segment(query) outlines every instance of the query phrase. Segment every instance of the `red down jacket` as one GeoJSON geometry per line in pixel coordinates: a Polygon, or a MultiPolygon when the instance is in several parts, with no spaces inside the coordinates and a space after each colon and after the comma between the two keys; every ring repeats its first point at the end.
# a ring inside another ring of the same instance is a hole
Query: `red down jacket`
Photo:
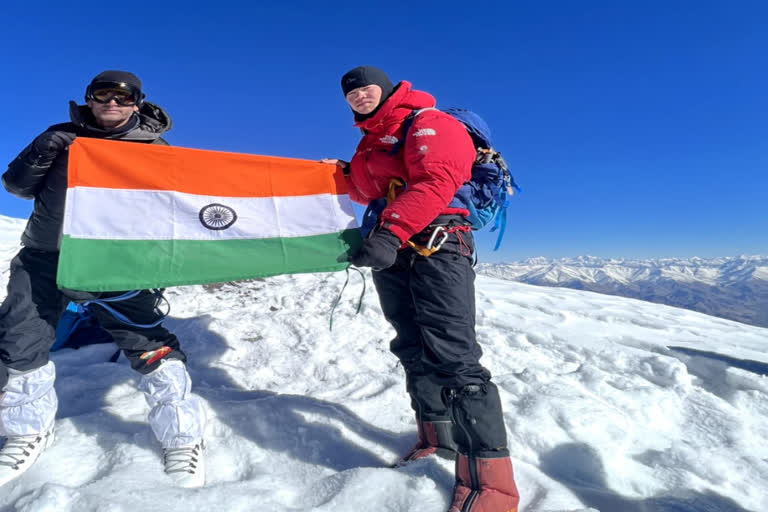
{"type": "Polygon", "coordinates": [[[472,166],[476,155],[471,138],[462,124],[449,115],[437,110],[426,110],[415,117],[402,147],[395,155],[391,154],[394,144],[403,136],[402,125],[405,118],[414,111],[435,106],[435,99],[426,92],[412,90],[410,82],[402,81],[373,117],[355,124],[365,132],[350,163],[349,194],[352,200],[364,204],[387,196],[391,179],[398,178],[407,185],[386,208],[381,215],[381,223],[403,242],[426,227],[440,214],[469,214],[466,210],[447,207],[459,187],[470,179],[472,166]]]}

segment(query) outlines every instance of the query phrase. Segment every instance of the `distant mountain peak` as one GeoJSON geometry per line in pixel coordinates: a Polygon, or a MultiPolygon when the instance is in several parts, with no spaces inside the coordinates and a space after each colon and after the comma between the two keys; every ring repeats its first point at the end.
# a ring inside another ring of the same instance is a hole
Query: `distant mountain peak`
{"type": "Polygon", "coordinates": [[[520,262],[496,264],[478,264],[477,273],[504,279],[538,285],[580,289],[633,298],[680,307],[760,326],[768,326],[768,256],[752,255],[712,258],[610,259],[586,255],[570,258],[550,259],[542,257],[529,258],[520,262]]]}

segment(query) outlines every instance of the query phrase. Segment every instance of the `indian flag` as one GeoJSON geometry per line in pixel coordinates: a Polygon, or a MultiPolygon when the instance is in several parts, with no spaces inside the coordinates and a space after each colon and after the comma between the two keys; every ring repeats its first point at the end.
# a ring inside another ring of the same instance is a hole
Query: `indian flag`
{"type": "Polygon", "coordinates": [[[335,271],[347,268],[346,254],[362,242],[342,174],[332,165],[302,160],[83,138],[77,138],[69,149],[67,197],[57,281],[60,287],[88,291],[116,291],[237,280],[281,274],[335,271]]]}

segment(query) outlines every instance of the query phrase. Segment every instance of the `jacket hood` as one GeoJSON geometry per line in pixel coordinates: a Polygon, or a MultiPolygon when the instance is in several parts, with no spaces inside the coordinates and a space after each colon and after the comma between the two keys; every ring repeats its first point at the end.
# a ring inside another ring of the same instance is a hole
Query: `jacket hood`
{"type": "Polygon", "coordinates": [[[378,112],[371,118],[355,123],[355,126],[367,131],[378,131],[393,124],[398,124],[414,110],[433,107],[436,105],[435,97],[425,92],[412,89],[410,83],[406,81],[401,81],[396,87],[394,91],[379,108],[378,112]]]}
{"type": "Polygon", "coordinates": [[[104,129],[97,126],[90,109],[87,105],[77,105],[74,101],[70,101],[70,117],[73,124],[94,134],[98,134],[105,138],[119,137],[121,140],[150,141],[157,139],[172,128],[172,121],[164,109],[150,102],[144,102],[134,116],[139,121],[129,121],[128,126],[133,126],[127,130],[118,129],[113,131],[104,129]]]}

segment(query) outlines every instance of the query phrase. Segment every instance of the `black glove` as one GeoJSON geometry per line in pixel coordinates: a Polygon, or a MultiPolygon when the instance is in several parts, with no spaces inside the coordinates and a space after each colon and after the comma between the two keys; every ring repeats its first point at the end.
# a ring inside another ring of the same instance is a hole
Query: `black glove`
{"type": "Polygon", "coordinates": [[[32,143],[28,157],[28,161],[32,164],[38,166],[50,165],[53,160],[73,142],[76,136],[74,133],[61,131],[47,131],[37,137],[32,143]]]}
{"type": "Polygon", "coordinates": [[[391,266],[395,263],[397,256],[397,251],[402,246],[401,242],[392,232],[387,229],[381,228],[365,240],[358,252],[351,256],[349,261],[355,266],[360,267],[370,267],[374,270],[382,270],[391,266]]]}

